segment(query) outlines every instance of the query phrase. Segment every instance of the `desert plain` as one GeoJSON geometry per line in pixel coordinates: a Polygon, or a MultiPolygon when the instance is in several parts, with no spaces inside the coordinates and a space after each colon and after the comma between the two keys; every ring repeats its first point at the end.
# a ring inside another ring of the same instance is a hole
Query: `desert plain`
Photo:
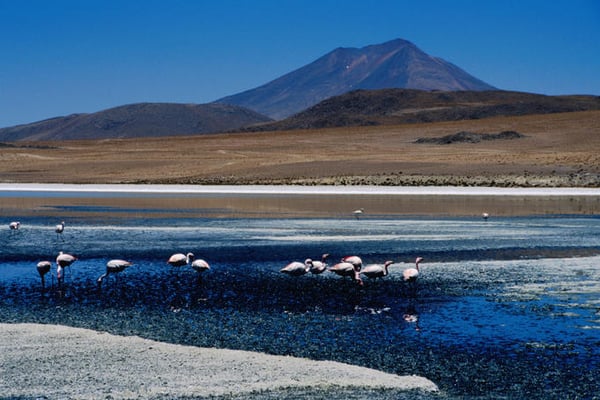
{"type": "Polygon", "coordinates": [[[266,132],[252,132],[153,138],[91,140],[51,142],[5,142],[0,148],[0,183],[51,183],[228,184],[362,185],[423,186],[580,187],[600,187],[600,111],[578,112],[433,123],[266,132]],[[459,142],[448,144],[415,143],[419,138],[438,138],[462,131],[481,133],[517,132],[524,136],[516,139],[483,140],[477,143],[459,142]]]}

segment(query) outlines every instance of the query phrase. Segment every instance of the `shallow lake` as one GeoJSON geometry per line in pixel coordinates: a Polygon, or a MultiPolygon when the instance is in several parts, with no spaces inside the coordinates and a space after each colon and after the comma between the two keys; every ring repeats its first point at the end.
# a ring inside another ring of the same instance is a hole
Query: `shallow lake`
{"type": "Polygon", "coordinates": [[[165,217],[130,208],[120,213],[95,207],[68,219],[62,236],[53,232],[57,217],[40,212],[14,216],[23,224],[17,232],[7,229],[0,237],[0,322],[38,322],[70,325],[191,345],[223,347],[346,362],[399,374],[423,375],[438,384],[442,392],[432,398],[595,398],[600,392],[600,218],[596,216],[556,215],[525,217],[406,217],[380,215],[362,218],[198,218],[187,215],[165,217]],[[361,256],[365,264],[394,260],[389,276],[375,281],[365,277],[363,286],[329,272],[320,275],[288,276],[279,272],[288,262],[319,258],[327,252],[330,266],[351,253],[361,256]],[[53,267],[43,291],[35,265],[40,260],[53,261],[60,250],[79,257],[67,270],[65,282],[59,289],[53,267]],[[188,267],[174,268],[165,263],[170,254],[192,252],[209,263],[211,269],[201,276],[188,267]],[[107,260],[115,258],[128,259],[135,264],[118,275],[110,275],[99,289],[95,280],[104,272],[107,260]],[[403,269],[413,266],[416,256],[424,257],[416,293],[411,292],[402,278],[403,269]]]}

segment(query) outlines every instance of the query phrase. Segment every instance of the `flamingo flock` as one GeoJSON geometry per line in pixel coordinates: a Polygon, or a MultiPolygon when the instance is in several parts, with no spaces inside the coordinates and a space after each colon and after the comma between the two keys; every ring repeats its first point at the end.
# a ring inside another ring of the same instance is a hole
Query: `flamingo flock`
{"type": "MultiPolygon", "coordinates": [[[[381,264],[369,264],[364,267],[361,257],[354,255],[342,257],[339,262],[330,267],[327,263],[328,253],[324,253],[319,261],[308,258],[303,262],[293,261],[281,268],[279,272],[295,277],[299,277],[306,274],[319,275],[326,271],[331,272],[342,277],[347,277],[359,286],[364,285],[361,275],[371,279],[380,279],[389,275],[389,267],[396,262],[389,260],[381,264]]],[[[189,266],[198,273],[199,280],[204,272],[210,270],[210,266],[208,262],[202,259],[196,259],[192,252],[185,253],[176,253],[167,258],[167,263],[177,270],[181,267],[189,266]]],[[[134,264],[130,261],[119,259],[111,259],[106,264],[105,272],[96,279],[99,290],[104,280],[110,275],[117,275],[134,264]]],[[[56,258],[56,275],[59,287],[64,283],[66,269],[79,259],[71,254],[60,251],[56,258]]],[[[402,280],[408,284],[411,291],[415,292],[417,279],[420,271],[419,264],[423,261],[423,257],[417,257],[414,267],[404,269],[402,273],[402,280]]],[[[44,260],[37,263],[36,268],[41,279],[42,289],[46,286],[45,276],[51,271],[52,262],[44,260]]],[[[55,226],[57,238],[64,232],[65,222],[63,221],[55,226]]],[[[18,231],[21,225],[20,221],[14,221],[9,224],[10,231],[18,231]]],[[[355,214],[361,215],[364,209],[359,209],[355,214]]]]}
{"type": "MultiPolygon", "coordinates": [[[[363,268],[363,263],[361,258],[355,255],[343,257],[339,262],[329,268],[325,262],[325,258],[330,254],[324,254],[320,262],[313,261],[309,258],[303,263],[295,261],[288,264],[279,271],[291,276],[298,277],[307,274],[311,272],[319,274],[326,270],[342,277],[347,277],[360,286],[364,285],[361,275],[371,279],[382,278],[389,275],[389,266],[395,263],[389,259],[382,264],[369,264],[363,268]],[[318,267],[314,267],[317,262],[318,267]],[[317,272],[313,271],[317,268],[317,272]]],[[[419,263],[423,261],[424,257],[417,257],[415,261],[415,268],[406,268],[403,272],[403,281],[408,283],[411,290],[414,293],[416,289],[416,283],[419,273],[419,263]]]]}

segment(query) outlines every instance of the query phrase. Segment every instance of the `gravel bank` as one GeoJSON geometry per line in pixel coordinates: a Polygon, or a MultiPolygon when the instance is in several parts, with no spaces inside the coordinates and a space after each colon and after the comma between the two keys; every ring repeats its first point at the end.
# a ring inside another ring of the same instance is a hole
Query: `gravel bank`
{"type": "Polygon", "coordinates": [[[101,398],[122,399],[235,395],[287,388],[325,388],[340,387],[384,388],[407,390],[438,391],[434,383],[422,377],[393,375],[366,368],[334,362],[268,355],[254,352],[226,350],[168,344],[140,338],[117,336],[90,330],[54,325],[30,324],[0,324],[0,391],[5,397],[94,399],[101,398]]]}

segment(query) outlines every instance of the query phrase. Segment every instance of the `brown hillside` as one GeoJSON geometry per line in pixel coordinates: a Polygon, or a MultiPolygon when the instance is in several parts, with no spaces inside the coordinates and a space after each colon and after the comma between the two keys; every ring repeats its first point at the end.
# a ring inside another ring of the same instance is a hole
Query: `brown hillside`
{"type": "Polygon", "coordinates": [[[518,116],[592,110],[600,110],[600,97],[587,95],[553,96],[518,92],[502,91],[428,91],[405,89],[384,89],[380,90],[358,90],[328,99],[306,110],[284,120],[262,124],[244,130],[271,130],[316,129],[332,127],[357,126],[390,125],[480,119],[501,116],[518,116]]]}
{"type": "Polygon", "coordinates": [[[227,131],[261,122],[269,121],[270,119],[245,108],[220,104],[135,103],[88,114],[76,114],[0,129],[0,141],[68,140],[79,139],[96,139],[133,138],[201,134],[227,131]]]}
{"type": "Polygon", "coordinates": [[[0,182],[16,182],[114,183],[121,182],[148,183],[261,183],[423,185],[570,186],[600,186],[600,110],[521,117],[500,117],[477,120],[421,124],[326,129],[161,138],[125,139],[24,143],[0,148],[0,182]],[[433,144],[415,143],[419,138],[439,138],[462,131],[490,134],[513,131],[525,136],[507,140],[482,140],[476,143],[433,144]]]}

